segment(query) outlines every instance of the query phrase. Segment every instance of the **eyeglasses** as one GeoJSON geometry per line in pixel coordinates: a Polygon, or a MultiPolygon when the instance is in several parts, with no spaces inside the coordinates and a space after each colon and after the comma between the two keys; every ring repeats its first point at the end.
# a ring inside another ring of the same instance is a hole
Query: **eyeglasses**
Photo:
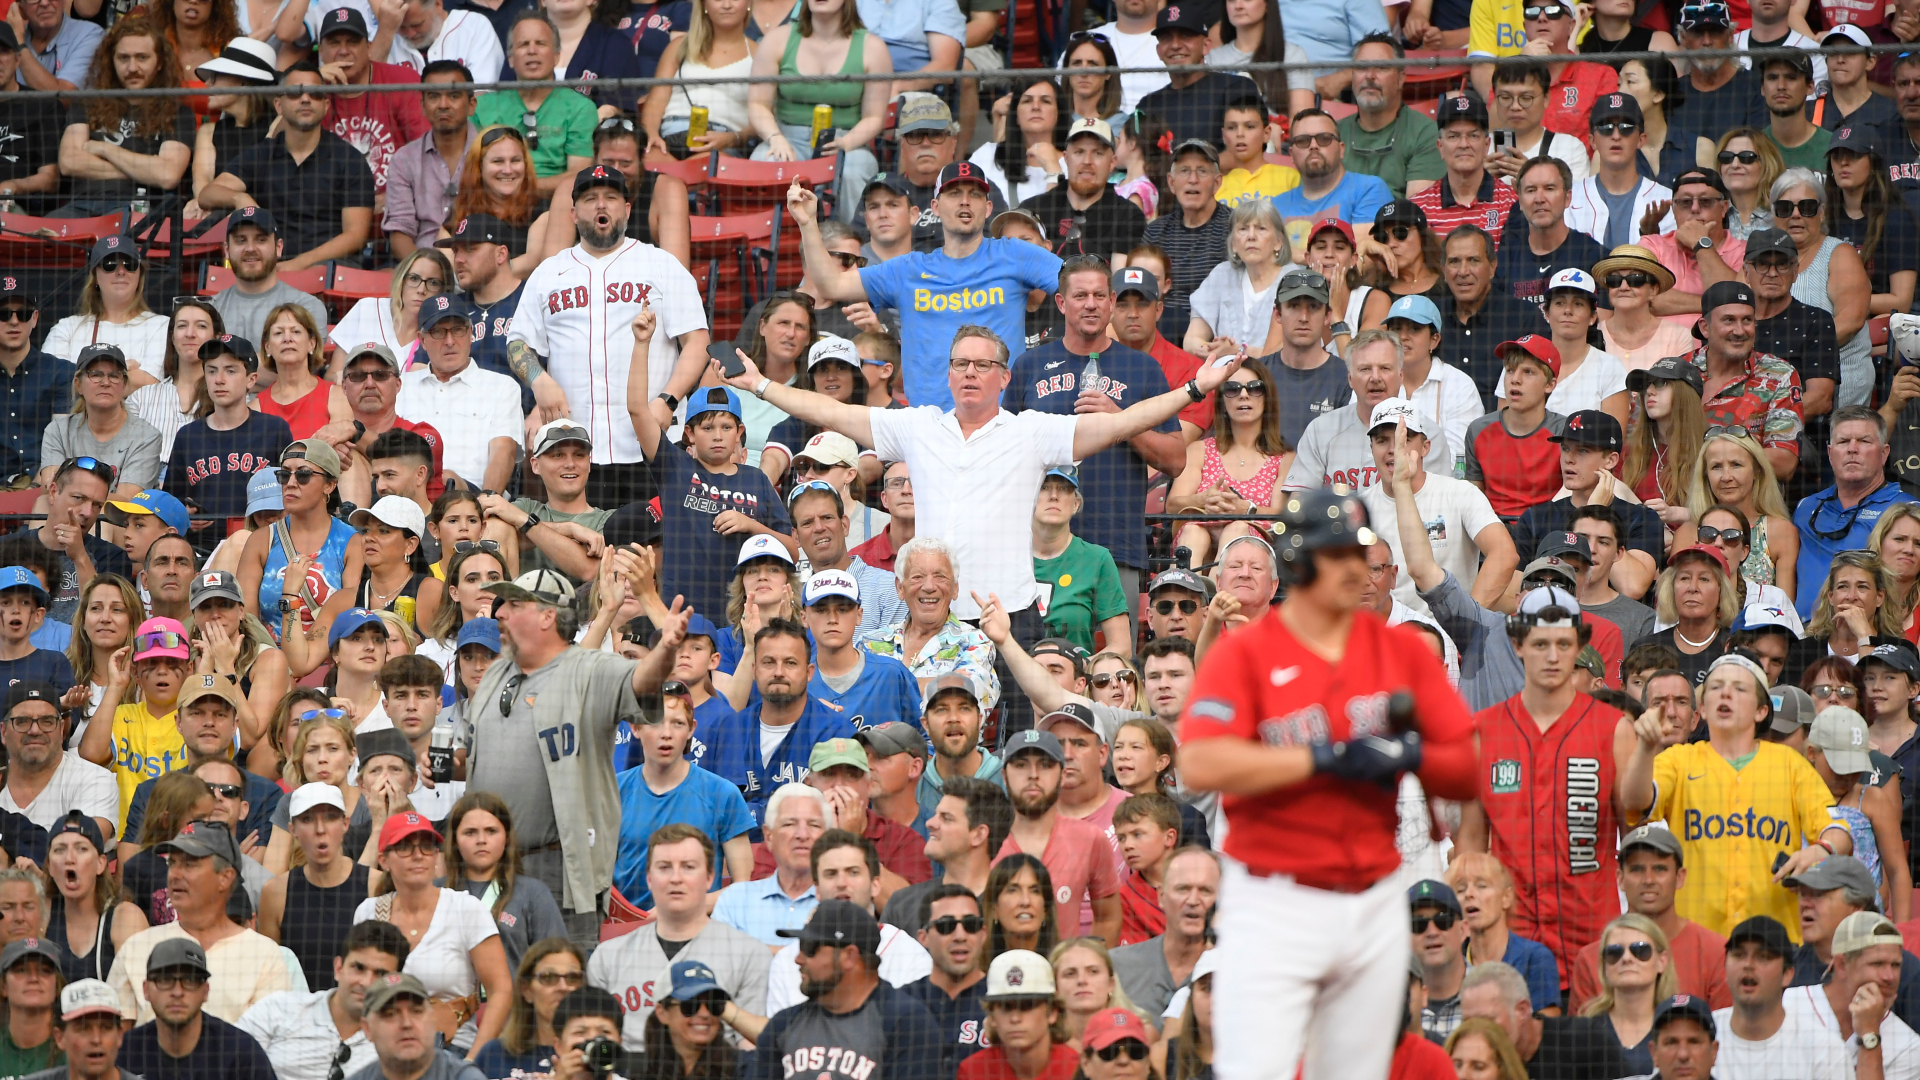
{"type": "Polygon", "coordinates": [[[476,541],[462,540],[456,542],[453,547],[454,554],[463,554],[474,551],[478,551],[497,554],[502,550],[500,544],[494,540],[482,540],[476,541]]]}
{"type": "Polygon", "coordinates": [[[998,360],[985,360],[950,357],[949,364],[951,370],[962,373],[977,372],[984,374],[991,372],[995,368],[1005,369],[1006,365],[998,360]]]}
{"type": "Polygon", "coordinates": [[[135,636],[134,647],[136,653],[144,652],[156,649],[176,649],[188,647],[188,641],[185,636],[170,630],[154,630],[135,636]]]}
{"type": "Polygon", "coordinates": [[[95,365],[82,373],[82,377],[91,382],[105,384],[127,380],[127,374],[116,367],[95,365]]]}
{"type": "Polygon", "coordinates": [[[970,934],[982,932],[985,925],[983,917],[975,913],[963,916],[944,916],[930,921],[927,925],[934,933],[940,936],[951,935],[957,929],[963,929],[970,934]]]}
{"type": "Polygon", "coordinates": [[[1644,963],[1650,961],[1654,954],[1654,947],[1650,942],[1636,941],[1625,945],[1614,942],[1603,947],[1602,954],[1606,963],[1610,965],[1620,963],[1629,952],[1634,959],[1644,963]]]}
{"type": "Polygon", "coordinates": [[[1520,94],[1508,92],[1496,92],[1494,96],[1495,103],[1504,108],[1518,107],[1524,110],[1529,110],[1542,101],[1541,95],[1535,94],[1520,94]]]}
{"type": "Polygon", "coordinates": [[[1103,1062],[1113,1062],[1124,1053],[1132,1061],[1141,1061],[1148,1057],[1149,1049],[1145,1043],[1138,1039],[1126,1038],[1099,1049],[1095,1053],[1103,1062]]]}
{"type": "Polygon", "coordinates": [[[514,700],[517,696],[519,690],[527,678],[527,674],[523,672],[510,677],[503,688],[498,703],[498,709],[503,719],[511,716],[514,700]]]}
{"type": "Polygon", "coordinates": [[[1624,287],[1640,288],[1654,282],[1655,278],[1652,274],[1642,271],[1613,272],[1606,276],[1604,280],[1606,287],[1610,289],[1624,287]]]}
{"type": "Polygon", "coordinates": [[[177,969],[163,972],[149,972],[145,978],[157,987],[164,990],[183,987],[189,990],[197,990],[209,981],[206,973],[194,970],[181,970],[177,969]]]}
{"type": "Polygon", "coordinates": [[[1773,213],[1776,218],[1789,218],[1796,215],[1808,219],[1815,218],[1820,213],[1821,203],[1819,199],[1809,198],[1797,200],[1777,199],[1773,204],[1773,213]]]}
{"type": "Polygon", "coordinates": [[[584,973],[579,971],[564,972],[548,970],[534,972],[533,977],[534,981],[542,986],[550,987],[564,983],[575,988],[584,984],[584,973]]]}
{"type": "Polygon", "coordinates": [[[281,486],[304,486],[323,474],[316,470],[310,469],[287,469],[281,477],[281,486]]]}
{"type": "Polygon", "coordinates": [[[1723,197],[1716,195],[1704,195],[1687,198],[1676,197],[1673,201],[1673,205],[1678,208],[1689,210],[1710,209],[1719,205],[1724,201],[1723,197]]]}
{"type": "Polygon", "coordinates": [[[139,265],[137,261],[128,255],[111,255],[102,261],[98,268],[110,272],[132,272],[137,270],[139,265]]]}
{"type": "Polygon", "coordinates": [[[41,717],[33,716],[11,716],[7,718],[7,723],[13,730],[21,732],[42,731],[55,731],[61,726],[61,718],[57,715],[41,717]]]}
{"type": "Polygon", "coordinates": [[[244,793],[243,785],[208,783],[209,787],[215,795],[227,800],[239,800],[244,793]]]}
{"type": "MultiPolygon", "coordinates": [[[[66,464],[75,469],[92,473],[107,482],[110,488],[117,482],[117,468],[111,464],[91,456],[84,456],[71,459],[66,464]]],[[[68,471],[64,466],[59,472],[68,471]]]]}
{"type": "Polygon", "coordinates": [[[690,1018],[698,1014],[703,1008],[712,1016],[717,1018],[723,1015],[730,1000],[727,994],[721,991],[714,990],[702,993],[689,999],[677,1001],[676,1003],[682,1015],[690,1018]]]}
{"type": "Polygon", "coordinates": [[[1716,529],[1712,527],[1700,526],[1697,530],[1698,539],[1704,543],[1714,543],[1719,540],[1730,544],[1745,545],[1747,541],[1745,531],[1740,529],[1716,529]]]}
{"type": "Polygon", "coordinates": [[[521,123],[525,133],[526,143],[529,150],[538,150],[539,138],[537,115],[531,111],[527,111],[522,114],[521,123]]]}
{"type": "Polygon", "coordinates": [[[1602,136],[1611,137],[1616,135],[1623,136],[1630,136],[1640,131],[1640,126],[1637,122],[1629,120],[1616,120],[1612,121],[1604,121],[1594,124],[1592,129],[1594,133],[1602,136]]]}
{"type": "Polygon", "coordinates": [[[1855,687],[1843,685],[1818,684],[1810,689],[1811,696],[1818,700],[1836,699],[1841,700],[1852,700],[1858,697],[1858,692],[1855,687]]]}
{"type": "Polygon", "coordinates": [[[883,487],[888,490],[901,490],[907,488],[911,483],[910,477],[893,477],[884,481],[883,487]]]}
{"type": "Polygon", "coordinates": [[[328,708],[324,709],[317,709],[294,717],[296,722],[303,724],[323,719],[345,720],[347,716],[346,710],[338,708],[328,708]]]}
{"type": "Polygon", "coordinates": [[[1728,151],[1724,150],[1719,152],[1718,157],[1719,164],[1724,165],[1731,164],[1737,160],[1740,164],[1749,165],[1754,164],[1760,156],[1753,150],[1739,151],[1728,151]]]}
{"type": "Polygon", "coordinates": [[[1328,148],[1340,139],[1337,133],[1323,133],[1313,134],[1299,134],[1290,138],[1288,144],[1293,150],[1303,150],[1311,147],[1328,148]]]}
{"type": "Polygon", "coordinates": [[[350,383],[363,383],[369,381],[380,383],[390,381],[396,377],[391,369],[384,366],[370,369],[364,368],[349,371],[344,373],[344,380],[350,383]]]}
{"type": "Polygon", "coordinates": [[[851,269],[867,267],[869,260],[864,256],[857,253],[837,252],[830,252],[831,255],[839,261],[843,268],[851,269]]]}
{"type": "Polygon", "coordinates": [[[440,325],[435,326],[424,331],[424,335],[437,341],[451,341],[471,337],[471,327],[463,324],[457,324],[452,320],[446,320],[440,325]]]}
{"type": "Polygon", "coordinates": [[[1451,929],[1459,919],[1452,912],[1434,912],[1430,915],[1412,915],[1410,926],[1413,934],[1424,934],[1427,930],[1430,923],[1437,930],[1445,931],[1451,929]]]}
{"type": "Polygon", "coordinates": [[[1263,397],[1265,393],[1264,384],[1258,381],[1243,382],[1229,381],[1220,386],[1219,394],[1223,398],[1230,398],[1243,396],[1250,397],[1263,397]]]}
{"type": "Polygon", "coordinates": [[[1753,266],[1759,273],[1768,276],[1775,276],[1797,271],[1797,265],[1794,259],[1783,256],[1769,256],[1749,261],[1749,265],[1753,266]]]}
{"type": "Polygon", "coordinates": [[[403,285],[408,288],[426,288],[436,292],[444,289],[444,281],[438,277],[428,278],[412,273],[408,273],[403,278],[403,285]]]}
{"type": "Polygon", "coordinates": [[[1105,672],[1093,674],[1090,678],[1091,685],[1097,689],[1103,689],[1111,685],[1116,681],[1127,684],[1135,684],[1138,676],[1131,670],[1123,669],[1115,672],[1105,672]]]}
{"type": "Polygon", "coordinates": [[[1170,616],[1177,607],[1182,614],[1191,615],[1197,611],[1200,605],[1198,600],[1192,599],[1176,600],[1159,600],[1154,603],[1154,611],[1162,616],[1170,616]]]}
{"type": "Polygon", "coordinates": [[[1413,231],[1410,226],[1403,224],[1395,224],[1391,226],[1377,225],[1372,229],[1370,236],[1377,242],[1385,243],[1390,235],[1394,241],[1404,242],[1413,231]]]}
{"type": "Polygon", "coordinates": [[[31,321],[37,313],[36,309],[29,307],[8,307],[0,310],[0,323],[9,322],[16,322],[25,323],[31,321]]]}

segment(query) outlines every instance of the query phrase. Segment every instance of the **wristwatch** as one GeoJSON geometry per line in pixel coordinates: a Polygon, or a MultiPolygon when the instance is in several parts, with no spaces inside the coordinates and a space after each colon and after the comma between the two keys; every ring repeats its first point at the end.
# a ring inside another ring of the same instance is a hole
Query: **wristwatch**
{"type": "Polygon", "coordinates": [[[1196,379],[1186,383],[1184,388],[1193,402],[1197,403],[1203,401],[1207,394],[1199,388],[1196,379]]]}
{"type": "Polygon", "coordinates": [[[1330,335],[1335,336],[1347,335],[1351,336],[1352,331],[1350,325],[1343,320],[1333,323],[1330,329],[1330,335]]]}
{"type": "Polygon", "coordinates": [[[363,439],[367,430],[363,422],[356,419],[351,422],[354,432],[353,442],[357,443],[363,439]]]}
{"type": "Polygon", "coordinates": [[[1697,251],[1702,251],[1711,250],[1714,246],[1714,242],[1711,235],[1704,235],[1693,245],[1697,251]]]}
{"type": "Polygon", "coordinates": [[[1862,1050],[1874,1050],[1879,1048],[1881,1044],[1881,1038],[1878,1033],[1866,1032],[1858,1035],[1859,1045],[1862,1050]]]}
{"type": "Polygon", "coordinates": [[[680,399],[667,392],[662,392],[655,397],[667,404],[670,412],[677,410],[680,399]]]}
{"type": "Polygon", "coordinates": [[[531,513],[528,513],[521,524],[515,529],[523,538],[539,521],[531,513]]]}
{"type": "Polygon", "coordinates": [[[771,384],[771,378],[763,376],[759,382],[752,388],[751,392],[757,398],[764,400],[764,392],[771,384]]]}

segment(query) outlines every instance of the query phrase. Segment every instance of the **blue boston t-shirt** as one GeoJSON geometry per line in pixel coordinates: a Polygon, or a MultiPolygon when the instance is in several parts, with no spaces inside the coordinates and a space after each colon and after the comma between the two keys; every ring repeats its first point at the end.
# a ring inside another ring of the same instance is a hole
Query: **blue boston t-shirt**
{"type": "Polygon", "coordinates": [[[955,332],[965,324],[985,325],[1012,348],[1025,340],[1026,294],[1033,289],[1055,290],[1062,261],[1052,252],[1024,241],[983,239],[975,253],[963,259],[950,258],[943,251],[915,252],[859,270],[861,283],[874,308],[891,308],[899,312],[904,380],[909,401],[915,406],[932,405],[949,410],[953,404],[947,381],[947,362],[955,332]]]}
{"type": "Polygon", "coordinates": [[[1379,209],[1393,200],[1392,193],[1379,178],[1349,170],[1330,192],[1318,199],[1307,198],[1302,187],[1296,187],[1272,198],[1272,202],[1282,217],[1296,258],[1306,250],[1311,228],[1318,221],[1335,218],[1348,222],[1359,232],[1369,230],[1379,209]]]}
{"type": "MultiPolygon", "coordinates": [[[[1137,524],[1145,496],[1149,465],[1127,441],[1091,455],[1079,464],[1079,482],[1084,506],[1073,522],[1073,532],[1090,543],[1107,548],[1117,564],[1145,570],[1147,563],[1146,534],[1137,524]]],[[[1027,352],[1015,360],[1011,382],[1002,397],[1002,407],[1014,413],[1032,410],[1071,417],[1079,392],[1079,379],[1089,355],[1071,352],[1062,341],[1052,341],[1027,352]]],[[[1098,353],[1102,391],[1123,409],[1169,391],[1164,371],[1153,357],[1113,341],[1098,353]]],[[[1178,418],[1170,418],[1153,429],[1158,432],[1179,434],[1178,418]]]]}

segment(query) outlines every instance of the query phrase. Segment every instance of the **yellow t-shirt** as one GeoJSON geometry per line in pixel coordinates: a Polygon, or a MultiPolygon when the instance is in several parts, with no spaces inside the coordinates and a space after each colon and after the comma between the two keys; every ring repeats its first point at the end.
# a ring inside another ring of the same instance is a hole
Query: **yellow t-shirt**
{"type": "Polygon", "coordinates": [[[112,733],[114,757],[113,768],[120,795],[120,827],[123,833],[128,810],[135,791],[141,782],[186,767],[186,754],[183,739],[178,729],[174,711],[155,718],[143,702],[120,705],[114,713],[112,733]]]}
{"type": "Polygon", "coordinates": [[[1520,54],[1526,43],[1523,0],[1473,0],[1470,11],[1469,57],[1473,59],[1496,59],[1520,54]]]}
{"type": "Polygon", "coordinates": [[[1675,899],[1676,912],[1724,937],[1736,924],[1754,915],[1767,915],[1781,922],[1795,941],[1799,940],[1798,896],[1773,882],[1773,863],[1779,854],[1797,852],[1830,827],[1845,827],[1829,812],[1834,800],[1824,781],[1802,755],[1780,744],[1759,743],[1753,758],[1738,771],[1707,742],[1677,745],[1662,752],[1653,763],[1656,799],[1649,819],[1663,819],[1682,845],[1687,878],[1675,899]]]}
{"type": "Polygon", "coordinates": [[[1300,174],[1292,167],[1268,163],[1253,172],[1240,168],[1233,169],[1224,176],[1216,199],[1230,207],[1259,198],[1271,198],[1299,186],[1301,179],[1300,174]]]}

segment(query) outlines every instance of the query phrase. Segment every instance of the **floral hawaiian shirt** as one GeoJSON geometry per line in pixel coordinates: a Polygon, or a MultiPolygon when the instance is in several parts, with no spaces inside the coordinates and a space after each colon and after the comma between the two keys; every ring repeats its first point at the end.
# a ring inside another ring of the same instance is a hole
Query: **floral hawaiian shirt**
{"type": "Polygon", "coordinates": [[[895,624],[862,640],[861,644],[872,653],[896,658],[905,663],[917,680],[929,681],[951,672],[971,676],[977,686],[985,686],[987,695],[980,702],[983,710],[992,708],[998,701],[1000,690],[999,679],[995,670],[996,650],[983,632],[950,615],[948,620],[922,649],[918,657],[910,658],[905,653],[905,621],[895,624]]]}
{"type": "MultiPolygon", "coordinates": [[[[1804,425],[1802,407],[1802,386],[1796,370],[1782,359],[1757,351],[1749,355],[1746,378],[1726,386],[1702,402],[1709,425],[1742,426],[1766,448],[1795,448],[1804,425]]],[[[1706,348],[1703,344],[1689,358],[1703,373],[1707,370],[1706,348]]]]}

